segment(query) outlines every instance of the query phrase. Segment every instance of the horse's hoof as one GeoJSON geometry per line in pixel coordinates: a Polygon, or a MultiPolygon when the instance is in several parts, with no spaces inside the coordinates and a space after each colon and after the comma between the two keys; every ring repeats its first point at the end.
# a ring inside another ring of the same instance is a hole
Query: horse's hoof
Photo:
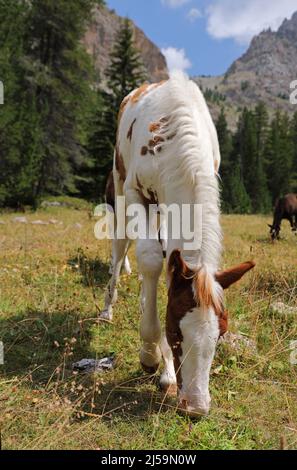
{"type": "Polygon", "coordinates": [[[108,321],[106,322],[111,322],[113,318],[113,316],[111,312],[107,310],[103,310],[100,314],[99,316],[99,320],[108,321]]]}
{"type": "Polygon", "coordinates": [[[164,384],[160,383],[160,387],[162,391],[166,397],[176,397],[177,395],[178,387],[177,389],[177,384],[164,384]]]}
{"type": "Polygon", "coordinates": [[[177,409],[178,412],[191,418],[201,419],[203,417],[207,416],[209,412],[209,408],[194,408],[188,405],[188,404],[186,400],[182,400],[179,404],[178,408],[177,409]]]}
{"type": "Polygon", "coordinates": [[[152,375],[156,373],[159,367],[159,364],[151,365],[153,366],[148,366],[141,362],[142,369],[148,374],[152,375]]]}

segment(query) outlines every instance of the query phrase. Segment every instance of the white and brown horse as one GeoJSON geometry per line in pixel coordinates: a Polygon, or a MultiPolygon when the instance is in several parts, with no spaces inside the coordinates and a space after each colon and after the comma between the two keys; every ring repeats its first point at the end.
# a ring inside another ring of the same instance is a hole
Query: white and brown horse
{"type": "MultiPolygon", "coordinates": [[[[168,226],[167,266],[168,302],[166,324],[166,332],[163,336],[157,310],[157,287],[163,264],[162,248],[158,240],[158,227],[149,227],[156,232],[154,236],[138,240],[136,252],[139,271],[143,277],[140,330],[142,345],[139,359],[145,371],[151,373],[156,371],[163,357],[165,367],[160,380],[162,388],[167,391],[173,391],[177,384],[180,407],[190,414],[207,414],[210,406],[209,383],[210,370],[218,338],[227,330],[227,315],[224,308],[223,291],[254,266],[254,262],[247,262],[226,271],[219,271],[221,251],[221,237],[218,180],[217,176],[220,163],[220,155],[217,134],[205,101],[198,87],[181,73],[174,73],[168,81],[159,84],[145,85],[131,93],[123,102],[119,114],[119,123],[113,171],[116,196],[125,195],[127,208],[130,204],[141,204],[147,213],[147,227],[150,223],[148,207],[150,203],[164,204],[168,207],[174,204],[181,208],[183,204],[200,204],[203,209],[201,247],[196,250],[186,250],[183,238],[175,239],[168,226]]],[[[116,239],[113,245],[114,271],[106,292],[105,305],[102,318],[112,319],[112,307],[117,298],[116,287],[122,263],[130,240],[116,239]]]]}

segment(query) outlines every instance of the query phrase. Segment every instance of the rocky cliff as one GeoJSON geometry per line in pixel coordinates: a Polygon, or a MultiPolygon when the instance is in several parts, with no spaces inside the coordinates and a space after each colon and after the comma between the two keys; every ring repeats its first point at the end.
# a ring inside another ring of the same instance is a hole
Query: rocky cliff
{"type": "MultiPolygon", "coordinates": [[[[89,54],[93,56],[98,73],[104,80],[104,73],[109,64],[109,55],[113,47],[117,33],[121,24],[122,18],[117,15],[113,12],[104,7],[97,7],[94,11],[93,18],[84,38],[83,42],[89,54]]],[[[149,80],[153,82],[162,80],[168,78],[168,73],[165,58],[156,45],[152,43],[140,29],[132,23],[134,31],[135,43],[141,54],[142,59],[148,75],[149,80]]]]}
{"type": "Polygon", "coordinates": [[[223,103],[226,107],[229,123],[234,127],[236,121],[238,108],[254,106],[260,100],[264,101],[272,112],[277,108],[291,112],[297,111],[296,106],[290,105],[290,83],[297,78],[297,11],[290,20],[286,19],[276,33],[270,30],[264,31],[253,39],[246,53],[240,58],[234,62],[224,76],[218,77],[197,77],[196,81],[205,89],[213,90],[210,94],[210,105],[214,116],[218,115],[218,110],[223,103]]]}

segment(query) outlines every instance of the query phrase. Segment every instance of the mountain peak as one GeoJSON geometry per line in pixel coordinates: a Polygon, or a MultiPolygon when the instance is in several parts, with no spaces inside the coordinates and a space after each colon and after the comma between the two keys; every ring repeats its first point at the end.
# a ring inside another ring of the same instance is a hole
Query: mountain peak
{"type": "Polygon", "coordinates": [[[287,38],[285,39],[296,41],[297,39],[297,10],[293,15],[291,19],[285,19],[279,29],[277,33],[280,37],[287,38]]]}
{"type": "Polygon", "coordinates": [[[215,118],[218,114],[220,106],[224,106],[226,110],[230,128],[235,128],[236,109],[246,106],[253,107],[260,101],[265,102],[271,113],[277,108],[292,113],[296,111],[296,107],[290,103],[290,83],[297,78],[297,12],[289,19],[285,19],[278,30],[274,32],[270,29],[265,30],[253,38],[247,51],[237,60],[231,66],[223,77],[213,77],[209,78],[197,77],[197,81],[210,96],[210,104],[215,118]]]}

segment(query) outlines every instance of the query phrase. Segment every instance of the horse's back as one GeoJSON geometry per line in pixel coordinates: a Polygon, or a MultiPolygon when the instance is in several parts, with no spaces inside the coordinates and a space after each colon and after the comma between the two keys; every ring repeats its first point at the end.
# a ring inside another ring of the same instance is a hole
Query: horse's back
{"type": "Polygon", "coordinates": [[[165,132],[166,137],[162,136],[162,130],[166,129],[170,116],[174,115],[178,107],[190,116],[191,124],[197,137],[197,148],[201,148],[201,158],[205,160],[204,164],[218,172],[220,161],[219,145],[215,128],[203,95],[196,84],[183,76],[176,76],[158,84],[145,85],[134,91],[124,100],[120,114],[117,141],[117,148],[123,161],[126,171],[126,177],[125,186],[138,188],[142,186],[154,188],[162,185],[160,177],[171,163],[172,159],[180,159],[182,164],[183,155],[179,148],[178,140],[172,156],[172,148],[168,145],[170,140],[174,138],[175,133],[165,132]]]}

